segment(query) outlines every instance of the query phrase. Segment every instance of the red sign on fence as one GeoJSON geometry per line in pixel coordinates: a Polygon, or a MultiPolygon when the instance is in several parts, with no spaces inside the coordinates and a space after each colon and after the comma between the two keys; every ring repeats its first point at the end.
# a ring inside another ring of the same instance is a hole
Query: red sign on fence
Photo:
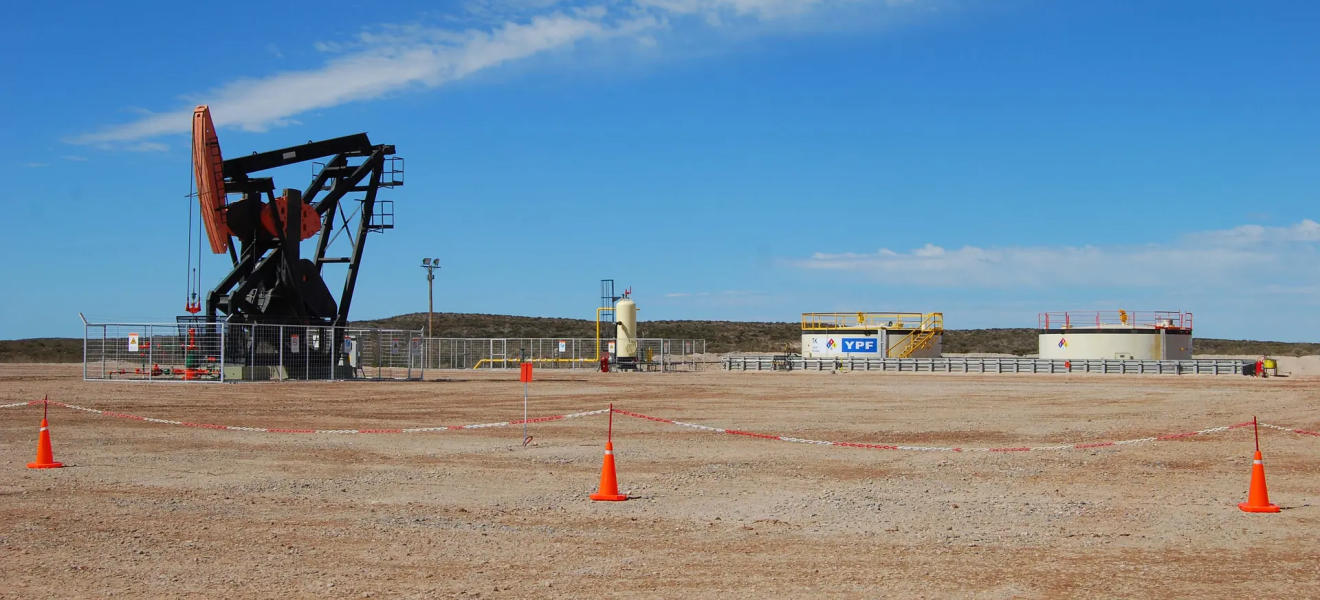
{"type": "Polygon", "coordinates": [[[530,383],[532,379],[533,364],[529,362],[525,362],[520,364],[520,381],[524,383],[530,383]]]}

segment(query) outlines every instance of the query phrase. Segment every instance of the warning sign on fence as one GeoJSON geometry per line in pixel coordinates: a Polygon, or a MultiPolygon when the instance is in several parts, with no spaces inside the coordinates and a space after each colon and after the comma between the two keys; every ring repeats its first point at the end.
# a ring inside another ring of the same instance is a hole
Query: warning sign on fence
{"type": "Polygon", "coordinates": [[[129,333],[128,336],[128,350],[131,352],[139,352],[139,333],[129,333]]]}
{"type": "Polygon", "coordinates": [[[566,341],[562,340],[558,342],[558,349],[559,353],[565,353],[567,344],[566,341]]]}
{"type": "Polygon", "coordinates": [[[300,339],[299,335],[290,335],[290,347],[291,353],[300,353],[300,339]]]}

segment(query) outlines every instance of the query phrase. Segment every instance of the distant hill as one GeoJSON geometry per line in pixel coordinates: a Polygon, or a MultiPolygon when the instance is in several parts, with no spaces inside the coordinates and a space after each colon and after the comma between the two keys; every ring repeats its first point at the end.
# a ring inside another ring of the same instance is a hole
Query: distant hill
{"type": "Polygon", "coordinates": [[[0,363],[66,363],[82,361],[82,338],[34,338],[18,340],[0,340],[0,363]]]}
{"type": "MultiPolygon", "coordinates": [[[[663,320],[638,322],[640,337],[678,339],[706,339],[708,353],[781,351],[786,345],[797,352],[800,345],[799,323],[765,322],[663,320]]],[[[558,337],[591,338],[595,336],[594,320],[457,313],[434,313],[435,337],[466,338],[554,338],[558,337]]],[[[948,353],[988,353],[1021,355],[1034,354],[1037,350],[1037,330],[1029,328],[1001,328],[997,329],[946,330],[943,350],[948,353]]],[[[82,340],[75,338],[37,338],[32,339],[0,341],[0,362],[80,362],[82,354],[82,340]]],[[[1196,354],[1297,356],[1320,355],[1320,344],[1195,338],[1196,354]]],[[[413,313],[382,319],[353,322],[354,326],[417,330],[426,328],[427,313],[413,313]]]]}
{"type": "MultiPolygon", "coordinates": [[[[785,343],[800,344],[800,325],[795,323],[714,321],[639,321],[638,336],[645,338],[690,339],[706,339],[708,352],[767,351],[782,349],[785,343]]],[[[595,338],[597,326],[593,320],[454,313],[434,313],[434,337],[459,338],[548,338],[557,337],[580,338],[595,338]]],[[[372,327],[426,330],[427,313],[414,313],[376,320],[356,322],[355,325],[372,327]]]]}
{"type": "MultiPolygon", "coordinates": [[[[800,345],[800,324],[796,322],[764,322],[660,320],[638,322],[639,336],[647,338],[706,339],[709,353],[782,351],[786,344],[796,351],[800,345]]],[[[434,337],[483,338],[487,337],[506,338],[595,337],[595,322],[590,320],[458,313],[434,313],[434,337]]],[[[1033,328],[990,328],[992,329],[946,330],[943,348],[946,353],[994,353],[1020,355],[1035,354],[1038,349],[1038,331],[1033,328]]],[[[1320,354],[1320,344],[1196,338],[1194,342],[1196,354],[1299,356],[1320,354]]],[[[355,322],[362,326],[407,329],[425,329],[427,313],[413,313],[383,319],[355,322]]]]}

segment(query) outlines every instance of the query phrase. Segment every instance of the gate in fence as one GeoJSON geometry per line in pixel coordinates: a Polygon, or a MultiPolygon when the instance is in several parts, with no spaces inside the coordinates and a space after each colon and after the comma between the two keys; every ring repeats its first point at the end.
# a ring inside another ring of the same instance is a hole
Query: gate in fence
{"type": "MultiPolygon", "coordinates": [[[[600,353],[607,352],[614,356],[614,340],[589,338],[425,338],[424,343],[424,363],[427,369],[487,369],[516,368],[521,361],[532,362],[539,368],[597,369],[600,353]]],[[[638,339],[638,361],[642,368],[661,371],[680,371],[699,370],[700,356],[705,354],[705,339],[638,339]]]]}
{"type": "Polygon", "coordinates": [[[174,323],[84,323],[83,375],[86,380],[173,381],[219,382],[313,380],[418,380],[424,375],[422,331],[288,325],[244,324],[199,321],[174,323]]]}

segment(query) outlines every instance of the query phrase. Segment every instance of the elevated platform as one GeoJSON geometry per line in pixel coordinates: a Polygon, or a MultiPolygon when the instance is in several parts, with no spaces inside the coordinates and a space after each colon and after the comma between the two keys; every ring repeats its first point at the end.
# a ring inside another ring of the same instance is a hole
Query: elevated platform
{"type": "Polygon", "coordinates": [[[833,313],[802,313],[801,327],[802,331],[873,331],[884,329],[910,330],[915,329],[943,329],[942,313],[898,312],[855,312],[851,313],[835,312],[833,313]]]}

